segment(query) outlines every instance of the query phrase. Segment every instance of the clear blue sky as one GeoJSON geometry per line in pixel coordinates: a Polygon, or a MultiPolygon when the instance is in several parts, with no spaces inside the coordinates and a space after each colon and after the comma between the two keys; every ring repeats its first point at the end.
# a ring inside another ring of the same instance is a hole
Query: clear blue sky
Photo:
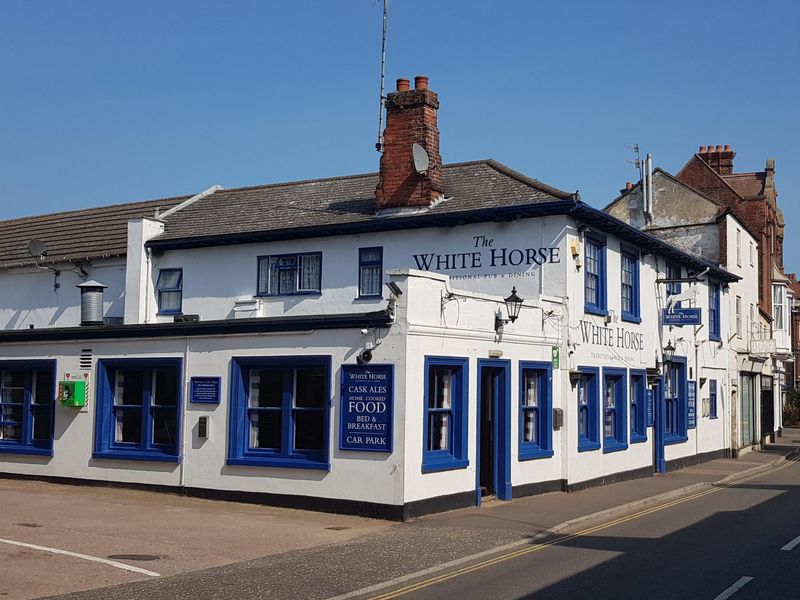
{"type": "MultiPolygon", "coordinates": [[[[0,219],[200,191],[216,183],[229,187],[376,171],[379,157],[376,150],[381,8],[379,0],[222,1],[4,0],[0,4],[0,185],[4,186],[0,219]]],[[[637,179],[627,144],[637,143],[668,171],[677,172],[700,144],[731,144],[736,152],[736,171],[761,170],[767,157],[775,157],[779,200],[787,219],[786,269],[800,271],[800,67],[800,7],[793,1],[556,2],[539,0],[390,0],[387,82],[424,73],[440,96],[441,153],[446,163],[492,157],[530,176],[569,191],[580,190],[584,201],[603,207],[627,181],[637,179]]]]}

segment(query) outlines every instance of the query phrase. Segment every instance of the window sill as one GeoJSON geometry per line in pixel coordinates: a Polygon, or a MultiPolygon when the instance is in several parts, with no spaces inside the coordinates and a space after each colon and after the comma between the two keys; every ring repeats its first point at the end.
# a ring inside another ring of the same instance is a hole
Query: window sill
{"type": "Polygon", "coordinates": [[[159,311],[155,314],[158,316],[178,316],[183,315],[182,311],[169,311],[165,312],[161,311],[159,311]]]}
{"type": "Polygon", "coordinates": [[[321,290],[316,291],[303,291],[290,293],[278,294],[258,293],[253,297],[258,298],[278,298],[285,297],[308,296],[321,296],[322,294],[321,290]]]}
{"type": "Polygon", "coordinates": [[[647,442],[647,437],[646,435],[642,435],[632,434],[630,438],[630,442],[631,444],[636,443],[640,443],[647,442]]]}
{"type": "Polygon", "coordinates": [[[688,436],[670,435],[669,434],[665,437],[664,444],[669,445],[683,443],[688,441],[688,436]]]}
{"type": "Polygon", "coordinates": [[[380,294],[376,294],[378,295],[361,295],[354,298],[355,301],[378,301],[383,300],[383,296],[380,294]]]}
{"type": "Polygon", "coordinates": [[[592,451],[597,450],[601,447],[599,442],[579,441],[578,450],[580,452],[592,451]]]}
{"type": "Polygon", "coordinates": [[[709,340],[712,341],[718,342],[722,341],[721,338],[721,336],[710,334],[709,335],[709,340]]]}
{"type": "Polygon", "coordinates": [[[162,453],[143,451],[134,451],[112,450],[110,451],[92,452],[92,459],[111,460],[151,461],[156,462],[168,462],[177,464],[181,461],[179,456],[162,453]]]}
{"type": "Polygon", "coordinates": [[[627,450],[629,444],[620,442],[614,439],[608,439],[604,440],[603,451],[604,454],[627,450]]]}
{"type": "Polygon", "coordinates": [[[585,313],[601,316],[608,316],[608,310],[604,309],[590,305],[585,305],[584,310],[585,313]]]}
{"type": "Polygon", "coordinates": [[[36,446],[16,445],[8,445],[0,444],[0,454],[14,454],[21,455],[44,456],[52,457],[53,453],[52,449],[35,447],[36,446]]]}
{"type": "Polygon", "coordinates": [[[437,461],[423,462],[422,467],[422,473],[431,473],[438,472],[461,469],[465,469],[469,464],[469,459],[457,459],[453,458],[449,460],[441,460],[437,461]]]}
{"type": "Polygon", "coordinates": [[[634,323],[638,324],[642,322],[642,320],[640,316],[635,316],[637,315],[623,313],[621,316],[621,320],[627,322],[634,323]]]}
{"type": "Polygon", "coordinates": [[[518,461],[523,461],[547,458],[554,457],[554,450],[547,450],[539,448],[534,448],[528,449],[522,448],[519,453],[518,461]]]}
{"type": "Polygon", "coordinates": [[[707,417],[711,420],[715,420],[718,419],[718,416],[716,415],[712,416],[707,417]]]}
{"type": "Polygon", "coordinates": [[[330,463],[305,459],[279,458],[236,457],[227,459],[227,464],[233,466],[248,466],[274,468],[303,469],[309,470],[330,471],[330,463]]]}

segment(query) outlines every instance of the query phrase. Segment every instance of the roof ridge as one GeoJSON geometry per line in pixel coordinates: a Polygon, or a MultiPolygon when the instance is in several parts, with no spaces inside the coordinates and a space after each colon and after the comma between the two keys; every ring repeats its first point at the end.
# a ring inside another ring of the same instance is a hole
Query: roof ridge
{"type": "Polygon", "coordinates": [[[502,173],[534,188],[561,199],[569,199],[578,200],[577,193],[572,193],[564,191],[527,176],[493,159],[485,159],[487,160],[475,162],[484,162],[489,166],[502,173]]]}

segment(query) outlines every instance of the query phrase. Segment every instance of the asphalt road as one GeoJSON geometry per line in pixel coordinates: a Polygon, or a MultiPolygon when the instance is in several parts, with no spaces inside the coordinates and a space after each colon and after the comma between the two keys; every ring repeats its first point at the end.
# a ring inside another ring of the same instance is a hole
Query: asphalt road
{"type": "Polygon", "coordinates": [[[384,600],[392,598],[427,599],[457,598],[461,600],[494,598],[575,600],[604,598],[625,599],[755,599],[800,598],[797,566],[800,554],[800,463],[792,462],[781,468],[728,487],[716,487],[639,516],[632,515],[552,543],[535,544],[477,563],[434,575],[372,596],[384,600]]]}

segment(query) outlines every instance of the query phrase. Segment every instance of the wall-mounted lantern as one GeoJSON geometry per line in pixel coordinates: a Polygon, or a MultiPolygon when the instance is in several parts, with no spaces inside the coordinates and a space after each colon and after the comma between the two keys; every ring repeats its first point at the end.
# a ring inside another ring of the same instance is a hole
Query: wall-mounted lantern
{"type": "Polygon", "coordinates": [[[669,340],[667,344],[663,349],[663,360],[665,363],[672,362],[676,349],[669,340]]]}
{"type": "Polygon", "coordinates": [[[499,331],[506,323],[515,322],[519,315],[523,301],[523,299],[517,296],[515,287],[512,287],[512,291],[510,295],[504,299],[508,316],[508,318],[504,319],[499,314],[495,314],[495,332],[499,331]]]}

